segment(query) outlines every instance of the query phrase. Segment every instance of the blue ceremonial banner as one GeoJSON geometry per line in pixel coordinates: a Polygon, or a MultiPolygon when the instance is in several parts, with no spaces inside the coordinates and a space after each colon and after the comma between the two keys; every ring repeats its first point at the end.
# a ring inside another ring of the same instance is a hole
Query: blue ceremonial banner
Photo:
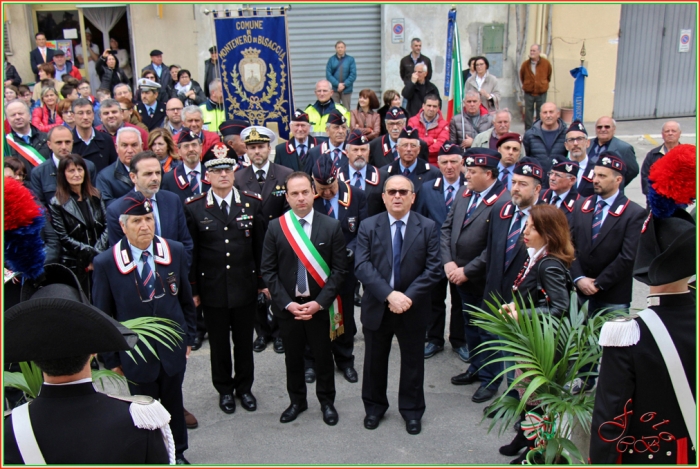
{"type": "Polygon", "coordinates": [[[227,119],[236,119],[245,118],[253,125],[266,126],[276,131],[282,139],[288,139],[290,118],[293,112],[292,105],[292,93],[288,50],[286,16],[215,17],[215,27],[227,119]]]}
{"type": "Polygon", "coordinates": [[[583,122],[584,110],[585,78],[589,75],[585,67],[581,67],[570,70],[571,76],[575,79],[574,83],[573,102],[573,121],[577,120],[583,122]]]}

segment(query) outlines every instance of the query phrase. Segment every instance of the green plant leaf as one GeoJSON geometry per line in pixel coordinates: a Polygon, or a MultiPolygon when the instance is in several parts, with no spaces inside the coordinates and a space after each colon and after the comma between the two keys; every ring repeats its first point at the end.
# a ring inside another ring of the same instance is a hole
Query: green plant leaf
{"type": "Polygon", "coordinates": [[[24,375],[20,372],[12,372],[5,371],[3,374],[3,378],[4,386],[11,387],[21,390],[25,395],[31,398],[35,398],[37,396],[32,391],[28,385],[24,375]]]}

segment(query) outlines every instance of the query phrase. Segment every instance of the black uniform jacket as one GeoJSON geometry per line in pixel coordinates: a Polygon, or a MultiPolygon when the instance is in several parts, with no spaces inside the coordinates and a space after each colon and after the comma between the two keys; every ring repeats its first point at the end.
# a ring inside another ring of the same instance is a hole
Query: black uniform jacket
{"type": "MultiPolygon", "coordinates": [[[[183,164],[176,167],[174,170],[164,174],[161,183],[161,189],[164,190],[175,193],[183,203],[188,199],[194,195],[190,186],[190,181],[186,174],[186,168],[183,164]]],[[[207,174],[203,165],[201,165],[202,174],[200,174],[200,194],[209,190],[211,186],[206,176],[207,174]]]]}
{"type": "MultiPolygon", "coordinates": [[[[575,187],[572,187],[565,198],[561,203],[559,207],[564,213],[571,228],[573,221],[573,215],[575,203],[580,197],[575,187]]],[[[538,204],[550,204],[552,199],[556,193],[551,189],[542,189],[540,193],[538,204]]]]}
{"type": "MultiPolygon", "coordinates": [[[[384,180],[381,176],[380,170],[375,166],[367,163],[365,175],[365,186],[364,190],[367,201],[367,216],[372,216],[385,210],[385,207],[381,195],[383,190],[384,180]]],[[[348,161],[340,166],[338,174],[338,179],[347,183],[353,188],[352,172],[350,171],[348,161]]]]}
{"type": "Polygon", "coordinates": [[[262,201],[261,212],[266,229],[270,221],[282,215],[289,207],[286,200],[286,187],[285,180],[288,175],[292,173],[291,169],[274,163],[270,163],[264,184],[261,186],[258,182],[255,173],[256,169],[253,164],[235,173],[235,181],[234,185],[239,189],[253,193],[259,193],[262,197],[262,201]]]}
{"type": "MultiPolygon", "coordinates": [[[[338,211],[336,218],[340,223],[346,243],[346,247],[354,252],[356,243],[356,237],[361,221],[367,218],[367,200],[365,192],[361,189],[352,187],[342,181],[338,181],[338,211]]],[[[314,210],[325,214],[324,200],[317,194],[314,201],[314,210]]]]}
{"type": "MultiPolygon", "coordinates": [[[[377,167],[382,167],[391,164],[394,160],[390,139],[389,135],[384,135],[379,138],[373,139],[370,143],[370,150],[369,163],[377,167]]],[[[427,143],[420,139],[420,151],[418,157],[428,162],[429,152],[427,143]]]]}
{"type": "Polygon", "coordinates": [[[279,165],[284,166],[295,171],[304,171],[306,160],[309,156],[309,150],[315,147],[321,143],[321,139],[309,135],[308,138],[305,158],[302,162],[297,151],[297,141],[292,135],[289,141],[276,145],[275,150],[275,163],[279,165]]]}

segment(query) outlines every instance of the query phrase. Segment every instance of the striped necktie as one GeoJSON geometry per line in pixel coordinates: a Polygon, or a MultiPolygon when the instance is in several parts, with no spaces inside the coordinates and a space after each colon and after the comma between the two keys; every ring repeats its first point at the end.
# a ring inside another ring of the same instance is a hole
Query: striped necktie
{"type": "Polygon", "coordinates": [[[514,216],[514,220],[508,234],[506,246],[505,257],[505,263],[504,270],[508,268],[514,257],[515,253],[515,247],[518,239],[521,232],[521,222],[523,215],[523,211],[517,211],[514,216]]]}
{"type": "Polygon", "coordinates": [[[449,211],[451,207],[454,200],[454,187],[450,185],[447,189],[447,193],[445,196],[445,202],[447,210],[449,211]]]}
{"type": "Polygon", "coordinates": [[[198,176],[198,172],[197,170],[193,170],[189,172],[190,183],[190,187],[193,194],[199,194],[200,192],[199,184],[197,176],[198,176]]]}
{"type": "Polygon", "coordinates": [[[596,210],[594,214],[592,228],[592,242],[595,242],[599,234],[600,230],[602,226],[603,216],[603,208],[607,205],[604,200],[600,200],[596,206],[596,210]]]}
{"type": "Polygon", "coordinates": [[[140,277],[141,277],[141,287],[144,293],[141,298],[148,298],[148,300],[152,300],[155,294],[155,276],[148,262],[149,252],[144,250],[141,255],[141,259],[143,263],[143,266],[140,277]]]}

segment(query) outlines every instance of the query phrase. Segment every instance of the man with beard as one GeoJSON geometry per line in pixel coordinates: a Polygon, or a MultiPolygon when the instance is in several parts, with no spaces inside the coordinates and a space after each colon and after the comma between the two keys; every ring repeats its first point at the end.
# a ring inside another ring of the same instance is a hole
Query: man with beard
{"type": "Polygon", "coordinates": [[[339,166],[338,179],[347,183],[353,187],[361,189],[366,192],[368,207],[368,216],[371,216],[384,210],[384,205],[381,199],[383,180],[381,177],[380,170],[375,166],[368,163],[371,144],[363,135],[362,132],[356,129],[352,132],[348,138],[346,146],[346,150],[348,161],[339,166]]]}
{"type": "Polygon", "coordinates": [[[291,138],[285,143],[278,144],[275,148],[275,163],[289,168],[296,172],[304,169],[306,164],[309,151],[320,143],[321,139],[309,135],[312,127],[309,122],[309,115],[297,108],[290,120],[290,124],[291,138]]]}
{"type": "Polygon", "coordinates": [[[593,185],[594,169],[595,163],[588,158],[587,151],[590,141],[588,138],[587,132],[583,124],[579,121],[574,121],[569,127],[566,134],[565,145],[568,152],[568,159],[578,164],[578,169],[575,186],[578,193],[581,197],[587,197],[593,194],[593,185]]]}
{"type": "Polygon", "coordinates": [[[201,143],[194,133],[185,127],[178,135],[177,143],[178,147],[178,154],[183,164],[177,167],[172,171],[164,174],[162,180],[161,189],[175,193],[183,203],[191,197],[196,196],[209,190],[210,184],[207,178],[201,161],[202,157],[202,148],[201,143]]]}
{"type": "Polygon", "coordinates": [[[183,128],[182,116],[181,113],[183,109],[183,103],[177,98],[172,98],[166,102],[166,118],[164,122],[164,128],[170,131],[174,138],[177,139],[177,136],[183,128]]]}
{"type": "Polygon", "coordinates": [[[96,130],[109,134],[112,138],[116,147],[116,135],[119,129],[125,127],[135,128],[140,132],[142,141],[142,147],[144,151],[148,150],[147,144],[148,138],[148,132],[133,124],[124,121],[120,103],[114,99],[109,98],[102,101],[99,109],[100,119],[102,124],[97,126],[96,130]]]}

